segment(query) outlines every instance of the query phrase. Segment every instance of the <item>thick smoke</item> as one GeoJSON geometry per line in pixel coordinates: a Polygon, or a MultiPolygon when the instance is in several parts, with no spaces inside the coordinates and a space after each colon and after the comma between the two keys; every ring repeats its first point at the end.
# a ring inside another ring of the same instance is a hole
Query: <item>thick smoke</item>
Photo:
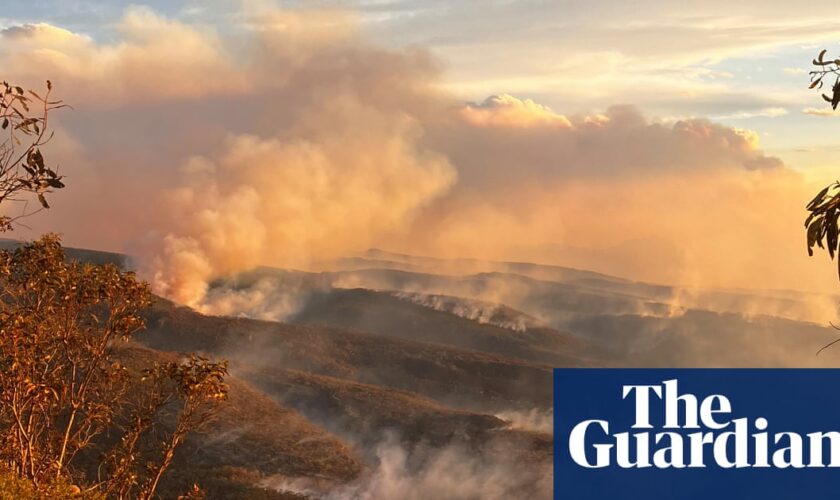
{"type": "MultiPolygon", "coordinates": [[[[159,293],[193,306],[202,306],[209,280],[263,263],[297,266],[374,243],[382,234],[405,227],[418,210],[449,188],[457,175],[444,156],[417,144],[423,128],[411,108],[432,93],[433,66],[424,54],[392,53],[369,47],[359,40],[345,16],[313,12],[263,12],[249,19],[239,33],[224,38],[205,27],[190,26],[162,18],[147,9],[131,9],[119,28],[124,40],[109,46],[50,25],[28,25],[3,31],[2,66],[15,69],[14,77],[30,83],[38,76],[50,75],[65,97],[81,111],[65,117],[68,124],[83,123],[86,129],[74,135],[72,125],[59,132],[78,140],[77,163],[88,164],[96,185],[71,191],[96,191],[96,198],[73,198],[76,214],[95,211],[90,205],[117,205],[98,212],[84,225],[107,228],[111,235],[80,235],[90,246],[119,245],[141,255],[142,270],[159,293]]],[[[64,217],[64,231],[78,231],[80,223],[64,217]]],[[[69,172],[70,179],[79,179],[79,172],[69,172]]]]}
{"type": "Polygon", "coordinates": [[[62,231],[68,244],[124,251],[140,256],[141,269],[159,293],[207,311],[233,312],[238,299],[228,294],[220,306],[206,296],[210,281],[260,264],[297,268],[373,246],[424,254],[563,263],[656,282],[697,286],[827,289],[833,285],[828,264],[805,257],[800,239],[801,209],[813,186],[778,160],[762,154],[756,134],[697,119],[660,123],[627,106],[585,116],[565,116],[530,100],[501,95],[469,105],[439,91],[438,63],[422,50],[385,51],[366,41],[349,14],[307,10],[285,11],[251,7],[224,30],[167,19],[146,8],[129,8],[109,42],[44,24],[10,27],[0,34],[0,64],[9,71],[4,77],[36,88],[47,76],[76,110],[56,115],[59,139],[49,152],[65,166],[69,188],[54,197],[55,210],[31,220],[30,237],[47,230],[62,231]]]}
{"type": "MultiPolygon", "coordinates": [[[[381,131],[370,128],[357,137],[340,125],[316,143],[307,139],[265,140],[252,136],[241,136],[230,139],[227,150],[217,164],[205,159],[195,159],[187,165],[183,187],[172,193],[171,205],[176,213],[195,214],[182,221],[164,238],[162,250],[152,262],[155,289],[188,304],[197,305],[204,297],[208,281],[219,276],[277,260],[286,264],[305,264],[307,259],[366,244],[380,232],[398,227],[408,219],[412,212],[446,188],[454,176],[446,161],[431,155],[426,158],[416,153],[407,132],[400,132],[406,123],[387,123],[381,131]]],[[[358,109],[346,115],[363,118],[365,109],[358,109]]]]}

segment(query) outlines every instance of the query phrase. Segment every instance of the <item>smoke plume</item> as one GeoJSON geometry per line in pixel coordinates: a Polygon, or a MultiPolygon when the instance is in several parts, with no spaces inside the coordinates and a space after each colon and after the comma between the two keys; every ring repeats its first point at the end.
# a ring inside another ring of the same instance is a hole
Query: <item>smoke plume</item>
{"type": "Polygon", "coordinates": [[[122,251],[138,256],[142,273],[161,294],[209,312],[235,312],[236,296],[207,297],[210,281],[260,265],[306,269],[315,263],[374,246],[417,254],[539,261],[589,268],[649,281],[696,286],[828,289],[834,285],[827,263],[806,258],[801,239],[801,209],[814,184],[761,151],[757,134],[698,119],[665,122],[651,119],[629,106],[610,107],[602,113],[568,117],[530,100],[501,94],[475,104],[441,92],[439,63],[423,49],[385,50],[365,39],[351,13],[248,7],[226,29],[168,19],[147,8],[131,7],[116,28],[114,39],[103,41],[47,24],[13,26],[0,32],[0,64],[9,71],[3,77],[37,89],[47,77],[75,110],[56,114],[57,139],[48,152],[63,164],[69,189],[54,196],[54,210],[28,221],[33,230],[18,233],[27,238],[48,230],[63,232],[67,244],[122,251]]]}

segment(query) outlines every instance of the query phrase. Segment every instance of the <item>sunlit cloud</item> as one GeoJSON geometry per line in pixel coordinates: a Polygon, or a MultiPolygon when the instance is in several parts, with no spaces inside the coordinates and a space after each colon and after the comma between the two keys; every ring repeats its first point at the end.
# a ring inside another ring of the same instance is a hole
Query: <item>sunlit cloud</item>
{"type": "Polygon", "coordinates": [[[573,126],[566,116],[557,114],[548,107],[537,103],[529,99],[521,100],[506,94],[490,96],[479,104],[468,104],[461,111],[465,120],[477,126],[502,126],[519,127],[542,126],[554,126],[568,128],[573,126]]]}
{"type": "Polygon", "coordinates": [[[803,114],[815,116],[828,117],[840,116],[840,111],[829,108],[821,108],[809,107],[803,109],[802,112],[803,114]]]}
{"type": "Polygon", "coordinates": [[[750,111],[739,111],[729,114],[716,116],[713,118],[720,120],[733,120],[753,118],[764,117],[769,118],[773,118],[787,115],[788,113],[787,109],[779,107],[772,107],[770,108],[766,108],[750,111]]]}

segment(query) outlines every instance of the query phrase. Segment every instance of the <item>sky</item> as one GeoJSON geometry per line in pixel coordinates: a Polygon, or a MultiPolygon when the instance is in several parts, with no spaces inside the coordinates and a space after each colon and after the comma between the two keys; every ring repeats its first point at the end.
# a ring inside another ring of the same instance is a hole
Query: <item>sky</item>
{"type": "MultiPolygon", "coordinates": [[[[758,131],[769,154],[782,155],[793,168],[830,167],[836,151],[834,118],[812,113],[822,104],[807,90],[809,63],[820,49],[838,45],[840,26],[826,14],[837,6],[831,1],[810,2],[806,9],[794,2],[740,1],[631,1],[467,0],[456,2],[433,0],[327,0],[282,2],[243,2],[250,5],[344,9],[356,13],[365,32],[388,47],[422,47],[433,52],[446,72],[442,84],[465,99],[479,101],[491,94],[506,93],[530,99],[568,113],[592,112],[612,104],[632,103],[655,116],[667,119],[702,116],[734,126],[758,131]]],[[[51,0],[35,2],[6,1],[0,25],[47,22],[103,40],[116,40],[115,27],[127,7],[140,3],[174,19],[211,25],[220,30],[235,30],[244,17],[239,1],[87,2],[51,0]]]]}
{"type": "Polygon", "coordinates": [[[836,274],[827,258],[807,258],[802,230],[803,207],[815,190],[835,178],[838,122],[815,91],[808,91],[808,64],[823,46],[840,55],[840,27],[825,15],[834,3],[811,2],[806,9],[789,2],[620,2],[376,0],[288,2],[214,0],[209,2],[6,2],[0,20],[0,63],[6,78],[36,88],[48,77],[74,109],[55,118],[57,138],[48,153],[65,165],[69,189],[55,194],[53,211],[30,218],[18,234],[28,238],[45,231],[60,231],[67,243],[128,252],[139,257],[143,272],[159,292],[191,305],[200,304],[210,280],[260,264],[304,268],[371,247],[435,256],[537,261],[592,269],[648,281],[704,287],[837,290],[836,274]]]}

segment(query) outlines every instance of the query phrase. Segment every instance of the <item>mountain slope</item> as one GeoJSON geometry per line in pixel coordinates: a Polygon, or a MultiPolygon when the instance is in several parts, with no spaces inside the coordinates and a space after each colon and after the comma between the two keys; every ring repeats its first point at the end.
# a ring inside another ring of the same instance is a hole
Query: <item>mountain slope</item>
{"type": "Polygon", "coordinates": [[[594,360],[585,359],[581,354],[584,348],[583,342],[570,334],[547,328],[537,327],[524,327],[522,332],[461,317],[446,311],[439,311],[412,301],[402,299],[392,294],[363,289],[343,290],[334,288],[331,292],[315,294],[309,299],[303,309],[289,320],[294,323],[332,326],[374,333],[391,338],[399,338],[447,345],[460,348],[519,358],[528,361],[545,363],[555,366],[579,366],[596,364],[594,360]]]}
{"type": "Polygon", "coordinates": [[[545,407],[551,403],[551,366],[493,354],[328,327],[287,324],[239,318],[206,316],[185,308],[159,301],[148,314],[148,329],[137,336],[138,340],[155,349],[180,352],[199,351],[226,358],[237,364],[289,368],[364,383],[375,384],[420,394],[446,404],[456,403],[464,407],[499,409],[545,407]]]}

